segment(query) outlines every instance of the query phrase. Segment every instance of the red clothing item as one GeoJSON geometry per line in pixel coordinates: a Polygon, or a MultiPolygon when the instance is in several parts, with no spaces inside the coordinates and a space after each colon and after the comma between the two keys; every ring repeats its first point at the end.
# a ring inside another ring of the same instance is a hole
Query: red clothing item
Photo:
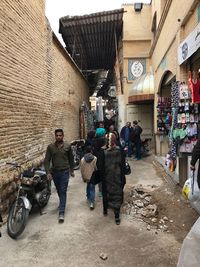
{"type": "Polygon", "coordinates": [[[189,76],[189,80],[188,81],[192,96],[192,103],[200,103],[200,81],[198,77],[198,73],[196,73],[196,80],[195,78],[196,82],[194,83],[193,79],[192,81],[192,76],[190,72],[189,76]]]}

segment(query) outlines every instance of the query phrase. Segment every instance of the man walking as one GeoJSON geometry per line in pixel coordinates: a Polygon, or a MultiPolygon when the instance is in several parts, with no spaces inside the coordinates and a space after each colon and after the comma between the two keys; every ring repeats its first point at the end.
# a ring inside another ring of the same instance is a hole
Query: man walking
{"type": "Polygon", "coordinates": [[[141,158],[141,138],[140,136],[143,130],[138,124],[137,120],[133,121],[133,127],[132,138],[131,138],[133,143],[135,144],[136,152],[135,156],[136,160],[140,160],[141,158]]]}
{"type": "Polygon", "coordinates": [[[47,178],[50,180],[53,179],[58,195],[59,199],[59,215],[58,220],[60,223],[64,222],[64,217],[66,204],[67,190],[69,179],[69,175],[70,175],[74,177],[73,166],[74,162],[72,153],[71,148],[69,144],[63,141],[64,135],[64,133],[62,129],[56,129],[55,132],[55,139],[56,139],[55,143],[50,144],[47,148],[44,162],[45,168],[47,174],[47,178]]]}
{"type": "Polygon", "coordinates": [[[127,122],[125,126],[123,127],[122,128],[120,133],[120,137],[124,142],[128,149],[128,157],[131,157],[132,152],[133,153],[132,149],[131,138],[133,130],[132,125],[131,127],[131,122],[127,122]]]}

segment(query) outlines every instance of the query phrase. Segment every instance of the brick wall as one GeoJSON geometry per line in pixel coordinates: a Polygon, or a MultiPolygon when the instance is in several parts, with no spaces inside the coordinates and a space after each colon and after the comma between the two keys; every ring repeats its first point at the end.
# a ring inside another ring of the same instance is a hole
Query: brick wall
{"type": "Polygon", "coordinates": [[[71,140],[79,137],[79,109],[83,99],[88,100],[88,94],[87,85],[82,75],[78,73],[77,69],[73,63],[67,57],[59,43],[54,35],[53,42],[53,78],[52,85],[53,89],[52,102],[52,128],[59,127],[63,128],[65,133],[65,138],[70,141],[71,140]]]}
{"type": "Polygon", "coordinates": [[[8,0],[1,0],[0,17],[0,128],[0,209],[6,209],[9,200],[15,187],[12,182],[14,174],[5,164],[6,161],[16,161],[20,163],[25,163],[23,167],[39,164],[43,158],[47,144],[53,140],[52,132],[57,127],[64,127],[66,139],[71,139],[78,136],[79,130],[78,124],[79,112],[79,107],[81,102],[88,99],[88,90],[86,82],[76,67],[60,46],[57,40],[52,39],[52,33],[46,20],[44,11],[45,1],[25,0],[20,0],[16,1],[8,0]],[[69,90],[75,94],[69,94],[69,90]]]}

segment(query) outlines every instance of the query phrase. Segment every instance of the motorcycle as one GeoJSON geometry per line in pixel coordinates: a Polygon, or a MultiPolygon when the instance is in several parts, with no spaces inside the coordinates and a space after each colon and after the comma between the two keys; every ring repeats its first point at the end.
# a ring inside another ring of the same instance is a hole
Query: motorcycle
{"type": "MultiPolygon", "coordinates": [[[[145,138],[147,139],[141,140],[141,156],[144,157],[148,156],[150,151],[150,146],[151,138],[145,138]]],[[[137,153],[136,152],[136,148],[134,143],[132,143],[133,154],[137,153]]]]}
{"type": "Polygon", "coordinates": [[[51,193],[51,182],[47,179],[46,172],[41,169],[33,169],[30,171],[24,171],[21,166],[16,163],[6,163],[18,170],[19,174],[16,178],[17,184],[17,196],[15,201],[9,210],[8,218],[7,223],[7,231],[9,236],[14,239],[18,237],[24,230],[27,223],[28,217],[32,207],[37,206],[40,210],[40,214],[42,214],[42,208],[46,206],[49,200],[51,193]]]}
{"type": "Polygon", "coordinates": [[[78,140],[73,140],[71,143],[71,147],[74,160],[74,170],[78,170],[80,166],[80,161],[82,157],[84,154],[84,150],[85,140],[83,139],[76,139],[78,140]]]}
{"type": "Polygon", "coordinates": [[[150,147],[151,138],[147,138],[141,141],[141,155],[144,157],[149,155],[150,147]]]}

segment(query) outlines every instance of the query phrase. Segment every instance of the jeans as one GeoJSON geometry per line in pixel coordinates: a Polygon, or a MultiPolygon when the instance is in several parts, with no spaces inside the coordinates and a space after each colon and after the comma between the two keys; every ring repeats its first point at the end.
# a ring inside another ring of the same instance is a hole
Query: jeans
{"type": "Polygon", "coordinates": [[[53,176],[53,180],[58,194],[59,200],[59,215],[64,215],[65,211],[67,195],[67,190],[69,179],[69,171],[67,170],[63,171],[53,171],[52,176],[53,176]]]}
{"type": "Polygon", "coordinates": [[[131,156],[133,152],[132,145],[131,141],[127,141],[126,144],[126,145],[128,148],[128,157],[132,157],[131,156]]]}
{"type": "Polygon", "coordinates": [[[86,191],[86,195],[87,199],[91,202],[94,202],[95,200],[95,185],[94,185],[89,182],[87,184],[86,191]]]}

